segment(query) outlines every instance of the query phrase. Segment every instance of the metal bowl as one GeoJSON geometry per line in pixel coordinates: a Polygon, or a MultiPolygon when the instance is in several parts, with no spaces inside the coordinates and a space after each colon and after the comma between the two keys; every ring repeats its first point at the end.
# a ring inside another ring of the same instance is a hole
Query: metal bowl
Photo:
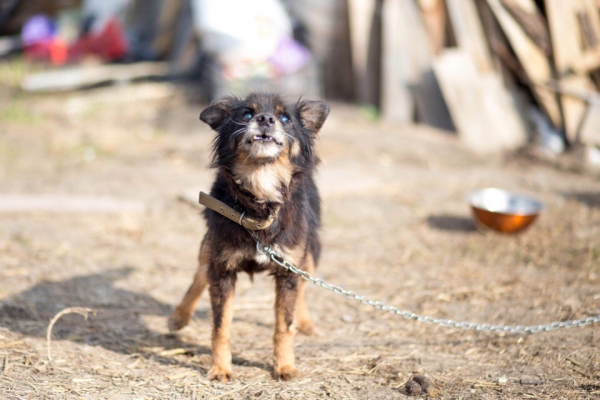
{"type": "Polygon", "coordinates": [[[496,188],[487,188],[472,192],[466,197],[471,206],[474,220],[478,228],[491,229],[499,232],[508,233],[516,233],[523,230],[533,223],[543,209],[543,204],[536,199],[496,188]]]}

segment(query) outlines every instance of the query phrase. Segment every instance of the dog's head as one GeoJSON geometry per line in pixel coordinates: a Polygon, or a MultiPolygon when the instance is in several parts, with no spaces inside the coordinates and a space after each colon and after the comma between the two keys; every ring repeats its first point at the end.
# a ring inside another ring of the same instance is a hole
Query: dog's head
{"type": "Polygon", "coordinates": [[[299,169],[305,169],[314,165],[313,145],[315,137],[323,124],[329,112],[329,105],[322,101],[300,100],[296,103],[286,104],[280,95],[265,93],[252,93],[244,100],[234,97],[226,97],[215,102],[201,113],[200,118],[219,134],[214,141],[213,166],[227,169],[232,171],[241,164],[257,166],[285,161],[299,169]]]}

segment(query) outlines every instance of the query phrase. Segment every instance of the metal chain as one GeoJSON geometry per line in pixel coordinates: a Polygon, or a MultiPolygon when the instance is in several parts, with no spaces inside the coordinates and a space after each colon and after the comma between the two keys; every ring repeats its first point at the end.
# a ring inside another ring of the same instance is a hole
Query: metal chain
{"type": "Polygon", "coordinates": [[[401,310],[393,306],[386,305],[381,302],[371,300],[369,297],[356,294],[355,292],[346,290],[339,286],[330,284],[319,278],[315,278],[309,273],[298,268],[284,259],[282,255],[276,251],[272,250],[270,246],[261,247],[259,240],[256,240],[257,251],[264,255],[268,255],[274,263],[310,282],[318,286],[357,301],[361,303],[392,314],[398,315],[406,319],[451,328],[457,328],[465,330],[472,330],[486,332],[499,332],[517,334],[531,334],[552,331],[563,328],[581,327],[600,322],[600,315],[575,320],[563,321],[557,321],[546,324],[530,326],[526,326],[520,325],[514,326],[483,324],[478,324],[470,322],[461,322],[448,319],[440,319],[429,316],[423,316],[407,310],[401,310]]]}

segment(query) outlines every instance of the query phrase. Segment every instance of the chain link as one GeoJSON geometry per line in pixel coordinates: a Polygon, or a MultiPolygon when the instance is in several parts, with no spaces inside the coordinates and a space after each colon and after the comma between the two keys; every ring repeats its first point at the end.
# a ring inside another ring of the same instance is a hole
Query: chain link
{"type": "MultiPolygon", "coordinates": [[[[355,292],[346,290],[339,286],[333,285],[319,278],[313,277],[310,273],[298,268],[289,262],[279,253],[271,249],[271,246],[261,247],[260,243],[257,239],[257,251],[264,255],[268,255],[273,262],[278,265],[308,281],[312,282],[315,285],[357,301],[361,303],[392,314],[398,315],[408,320],[414,320],[419,322],[451,328],[457,328],[465,330],[472,330],[486,332],[498,332],[516,334],[531,334],[552,331],[564,328],[581,327],[600,322],[600,315],[575,320],[563,321],[557,321],[546,324],[529,326],[518,325],[514,326],[483,324],[479,324],[461,321],[456,321],[449,319],[440,319],[429,316],[425,316],[406,310],[401,310],[393,306],[386,305],[381,302],[371,300],[368,296],[359,295],[355,292]]],[[[255,235],[252,236],[256,239],[255,235]]]]}

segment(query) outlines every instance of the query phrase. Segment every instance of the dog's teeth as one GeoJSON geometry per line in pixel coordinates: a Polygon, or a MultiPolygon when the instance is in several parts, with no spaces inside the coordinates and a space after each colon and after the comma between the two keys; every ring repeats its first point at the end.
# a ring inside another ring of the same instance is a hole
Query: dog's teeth
{"type": "Polygon", "coordinates": [[[263,141],[272,141],[273,139],[272,137],[264,134],[260,134],[262,135],[256,135],[254,136],[254,140],[263,141]]]}

